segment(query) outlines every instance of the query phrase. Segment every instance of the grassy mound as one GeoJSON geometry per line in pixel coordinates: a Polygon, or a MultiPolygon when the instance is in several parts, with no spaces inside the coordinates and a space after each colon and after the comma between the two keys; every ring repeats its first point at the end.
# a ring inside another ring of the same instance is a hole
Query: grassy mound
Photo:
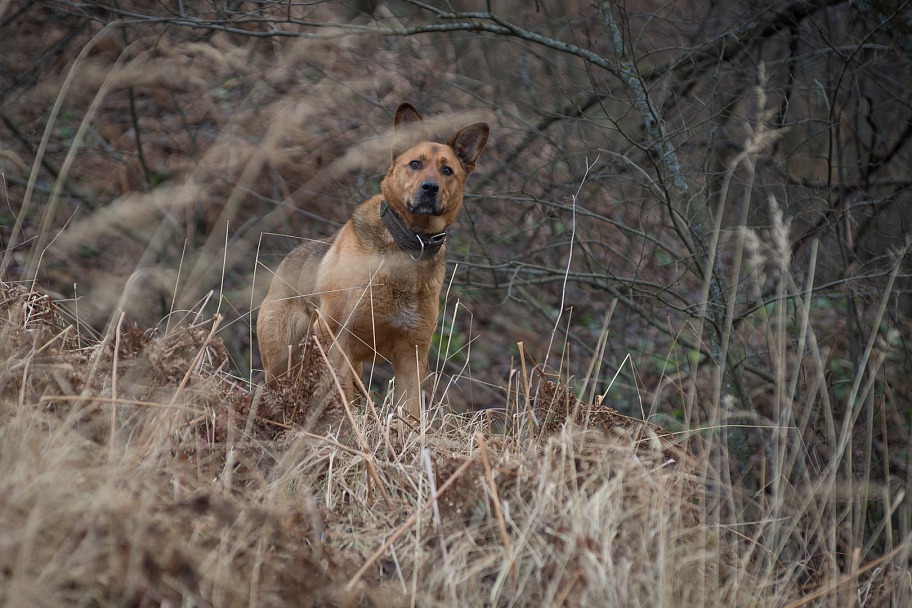
{"type": "Polygon", "coordinates": [[[503,425],[502,416],[447,416],[401,439],[384,403],[343,417],[327,434],[314,435],[293,419],[294,396],[252,388],[223,371],[224,352],[211,323],[181,327],[162,337],[134,328],[115,327],[104,340],[86,343],[47,297],[10,285],[2,286],[2,355],[7,361],[0,404],[0,521],[7,532],[0,536],[0,595],[5,605],[406,605],[411,597],[418,605],[657,605],[661,603],[728,605],[757,591],[738,584],[737,567],[721,574],[718,565],[726,548],[717,529],[704,521],[697,461],[666,435],[605,408],[578,403],[564,388],[545,382],[531,408],[503,425]]]}

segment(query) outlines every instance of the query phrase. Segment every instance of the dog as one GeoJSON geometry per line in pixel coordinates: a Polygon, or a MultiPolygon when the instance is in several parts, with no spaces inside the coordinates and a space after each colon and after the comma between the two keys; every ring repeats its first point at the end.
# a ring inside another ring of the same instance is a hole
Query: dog
{"type": "Polygon", "coordinates": [[[278,267],[259,312],[256,331],[267,384],[272,384],[301,364],[303,339],[311,335],[319,336],[330,346],[327,359],[341,381],[348,402],[355,397],[353,372],[360,374],[362,365],[379,355],[393,364],[397,409],[419,419],[423,378],[439,311],[439,299],[445,275],[446,232],[461,210],[464,186],[486,144],[491,130],[486,122],[474,122],[457,131],[445,144],[429,141],[420,113],[410,103],[402,103],[395,112],[391,165],[381,183],[381,193],[360,204],[347,222],[329,240],[307,242],[294,249],[278,267]]]}

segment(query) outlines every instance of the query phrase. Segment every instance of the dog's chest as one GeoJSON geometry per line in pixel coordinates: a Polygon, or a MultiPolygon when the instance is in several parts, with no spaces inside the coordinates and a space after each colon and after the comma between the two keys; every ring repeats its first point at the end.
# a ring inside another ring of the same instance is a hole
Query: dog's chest
{"type": "Polygon", "coordinates": [[[394,329],[403,330],[411,330],[418,326],[421,319],[417,302],[413,301],[400,300],[394,302],[394,306],[392,306],[386,319],[386,324],[394,329]]]}
{"type": "MultiPolygon", "coordinates": [[[[416,272],[412,269],[396,268],[391,264],[389,271],[380,273],[375,284],[375,295],[374,308],[381,313],[377,316],[381,322],[394,330],[410,331],[424,325],[430,317],[435,317],[441,285],[441,281],[437,280],[436,273],[416,272]]],[[[432,324],[437,320],[433,319],[432,324]]]]}
{"type": "Polygon", "coordinates": [[[417,263],[407,255],[375,255],[360,253],[352,253],[334,248],[323,260],[319,290],[321,294],[321,307],[328,316],[363,338],[382,333],[391,337],[397,335],[411,335],[416,331],[422,334],[432,331],[436,321],[439,297],[445,272],[445,262],[430,261],[417,263]]]}

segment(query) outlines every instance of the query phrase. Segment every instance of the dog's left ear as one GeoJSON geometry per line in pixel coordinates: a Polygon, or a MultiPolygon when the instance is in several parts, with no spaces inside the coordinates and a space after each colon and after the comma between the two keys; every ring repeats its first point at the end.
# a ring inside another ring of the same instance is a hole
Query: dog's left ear
{"type": "Polygon", "coordinates": [[[394,119],[394,136],[391,151],[393,160],[410,148],[420,142],[428,139],[428,134],[423,125],[421,115],[411,103],[403,102],[397,108],[394,119]]]}
{"type": "Polygon", "coordinates": [[[480,155],[484,148],[488,139],[490,130],[487,122],[475,122],[463,128],[451,137],[448,144],[454,151],[456,155],[466,172],[469,173],[474,170],[476,161],[480,155]]]}

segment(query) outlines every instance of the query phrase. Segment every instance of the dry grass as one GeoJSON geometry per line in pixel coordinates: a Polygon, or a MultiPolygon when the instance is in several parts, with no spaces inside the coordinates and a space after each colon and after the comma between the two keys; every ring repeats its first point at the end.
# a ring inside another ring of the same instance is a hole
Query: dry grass
{"type": "Polygon", "coordinates": [[[264,396],[222,371],[222,348],[206,326],[187,326],[155,339],[132,327],[112,338],[77,346],[72,327],[48,298],[5,283],[2,293],[4,358],[9,362],[3,381],[0,439],[0,495],[2,599],[5,605],[316,605],[401,605],[411,597],[421,605],[541,605],[699,603],[724,605],[739,592],[730,582],[728,595],[717,597],[719,532],[702,523],[700,485],[691,456],[647,427],[609,420],[603,407],[599,430],[561,424],[569,407],[581,421],[588,416],[567,392],[545,383],[536,417],[548,423],[536,426],[520,415],[505,433],[491,433],[489,420],[454,416],[400,444],[387,418],[359,413],[356,425],[368,449],[359,446],[346,419],[323,435],[309,433],[278,418],[294,409],[281,393],[264,396]]]}
{"type": "MultiPolygon", "coordinates": [[[[22,145],[0,150],[5,274],[0,293],[0,501],[0,606],[86,606],[908,606],[912,601],[908,356],[901,353],[909,319],[885,313],[908,249],[893,256],[886,272],[851,277],[868,298],[849,320],[836,309],[840,298],[812,290],[822,257],[815,244],[799,261],[790,249],[795,237],[777,204],[762,205],[770,229],[724,230],[723,217],[758,207],[746,178],[742,208],[722,197],[714,239],[733,297],[719,320],[723,356],[707,357],[709,283],[691,267],[649,185],[635,128],[629,141],[589,120],[564,121],[535,140],[537,118],[564,104],[566,92],[593,86],[578,65],[540,55],[528,80],[515,66],[531,58],[524,46],[486,46],[473,37],[267,41],[146,26],[99,35],[95,23],[79,33],[78,52],[4,109],[6,117],[49,139],[43,160],[70,173],[48,183],[22,145]],[[432,358],[436,382],[430,415],[403,438],[382,397],[346,412],[314,347],[307,374],[273,391],[257,386],[250,322],[270,272],[295,239],[325,237],[374,186],[387,156],[389,110],[404,99],[420,100],[459,125],[481,108],[496,132],[470,187],[476,193],[451,241],[451,258],[460,260],[432,358]],[[718,361],[744,358],[753,404],[736,404],[718,361]],[[625,151],[606,166],[582,163],[594,147],[625,151]],[[621,415],[607,404],[663,421],[670,431],[621,415]],[[527,114],[514,89],[541,104],[527,114]],[[862,346],[849,356],[850,330],[862,346]],[[46,120],[58,99],[65,112],[46,120]],[[552,67],[566,79],[555,89],[552,67]],[[594,169],[580,185],[583,164],[594,169]]],[[[743,122],[751,141],[726,174],[734,184],[771,142],[763,120],[743,122]]],[[[63,38],[70,22],[39,14],[26,41],[63,38]]],[[[23,42],[7,62],[25,62],[37,51],[23,42]]]]}
{"type": "MultiPolygon", "coordinates": [[[[850,499],[838,488],[793,488],[789,502],[771,503],[759,522],[720,520],[719,500],[734,492],[708,464],[707,453],[691,454],[685,444],[660,429],[622,416],[606,407],[580,403],[564,388],[543,380],[536,395],[521,395],[505,430],[493,431],[492,414],[470,417],[449,415],[400,441],[383,404],[358,412],[354,429],[344,416],[317,435],[304,429],[308,400],[281,391],[267,394],[227,374],[220,340],[211,336],[212,323],[181,327],[155,339],[136,328],[122,328],[101,341],[77,340],[72,326],[47,297],[4,283],[2,290],[2,356],[7,362],[0,405],[0,577],[0,602],[9,606],[110,605],[331,605],[354,606],[445,605],[641,605],[780,605],[817,591],[821,598],[870,605],[908,597],[907,571],[890,566],[910,553],[908,539],[897,544],[889,556],[829,574],[825,563],[803,565],[803,584],[793,566],[774,558],[807,553],[811,541],[801,535],[829,503],[850,499]]],[[[819,521],[817,533],[838,533],[839,523],[819,521]]]]}

